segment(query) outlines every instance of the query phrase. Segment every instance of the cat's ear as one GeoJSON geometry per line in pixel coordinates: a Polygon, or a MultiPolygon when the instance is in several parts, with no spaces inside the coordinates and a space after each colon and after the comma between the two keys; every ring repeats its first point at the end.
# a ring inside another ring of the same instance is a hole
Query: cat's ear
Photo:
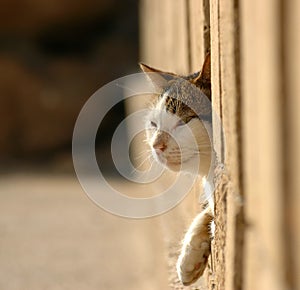
{"type": "Polygon", "coordinates": [[[209,83],[210,85],[211,81],[211,58],[210,51],[206,56],[204,62],[199,79],[200,82],[209,83]]]}
{"type": "Polygon", "coordinates": [[[155,87],[160,90],[166,87],[169,80],[175,77],[176,75],[171,73],[165,72],[162,71],[151,67],[145,64],[141,63],[139,63],[140,67],[144,73],[146,73],[149,78],[152,82],[155,87]]]}
{"type": "Polygon", "coordinates": [[[211,58],[210,53],[208,53],[205,58],[202,69],[196,76],[195,78],[191,80],[196,86],[200,88],[201,91],[210,99],[211,99],[211,58]]]}

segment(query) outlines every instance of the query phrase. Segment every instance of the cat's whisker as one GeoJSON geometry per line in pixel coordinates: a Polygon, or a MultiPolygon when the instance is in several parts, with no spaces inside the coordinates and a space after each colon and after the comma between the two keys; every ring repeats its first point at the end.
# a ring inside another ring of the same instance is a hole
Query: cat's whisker
{"type": "MultiPolygon", "coordinates": [[[[155,162],[154,158],[150,158],[153,156],[149,156],[148,161],[149,159],[150,164],[148,169],[144,171],[140,171],[139,173],[141,178],[147,177],[147,176],[152,169],[153,165],[155,162]]],[[[137,173],[137,170],[136,171],[137,173]]]]}
{"type": "Polygon", "coordinates": [[[135,154],[134,159],[135,160],[139,158],[145,154],[147,152],[143,151],[141,153],[140,151],[137,155],[135,152],[134,156],[135,154]]]}
{"type": "Polygon", "coordinates": [[[151,162],[151,160],[150,159],[150,164],[149,168],[147,172],[148,174],[152,169],[153,165],[155,161],[153,157],[151,162]]]}
{"type": "Polygon", "coordinates": [[[131,173],[133,173],[137,172],[149,159],[150,161],[150,157],[152,156],[148,156],[148,157],[144,159],[141,163],[134,168],[134,172],[131,173]]]}
{"type": "Polygon", "coordinates": [[[146,153],[147,155],[148,156],[151,151],[152,150],[148,150],[148,149],[144,151],[143,151],[138,154],[134,156],[134,161],[136,161],[140,159],[145,156],[146,153]]]}
{"type": "Polygon", "coordinates": [[[143,139],[142,142],[146,143],[148,145],[149,144],[149,140],[147,139],[143,139]]]}

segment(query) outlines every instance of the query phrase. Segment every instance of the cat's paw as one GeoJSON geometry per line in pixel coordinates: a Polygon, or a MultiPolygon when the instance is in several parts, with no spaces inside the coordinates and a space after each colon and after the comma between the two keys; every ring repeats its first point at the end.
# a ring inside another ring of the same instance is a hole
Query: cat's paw
{"type": "Polygon", "coordinates": [[[181,253],[178,259],[177,264],[177,272],[180,279],[183,285],[189,285],[195,282],[203,273],[206,267],[207,263],[211,250],[211,226],[213,219],[210,208],[206,208],[205,210],[196,216],[191,225],[184,238],[181,253]]]}
{"type": "Polygon", "coordinates": [[[206,239],[201,240],[201,238],[194,236],[191,240],[184,244],[180,255],[177,262],[177,271],[180,281],[181,279],[182,284],[186,286],[191,284],[195,282],[203,273],[206,267],[209,255],[210,255],[210,240],[206,239]]]}

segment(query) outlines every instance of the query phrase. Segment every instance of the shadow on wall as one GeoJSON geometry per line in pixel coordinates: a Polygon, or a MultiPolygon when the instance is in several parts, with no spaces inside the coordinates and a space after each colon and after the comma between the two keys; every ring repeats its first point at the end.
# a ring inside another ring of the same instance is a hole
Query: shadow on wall
{"type": "MultiPolygon", "coordinates": [[[[82,106],[91,94],[104,84],[116,78],[137,70],[138,48],[138,21],[137,0],[127,0],[121,1],[111,0],[65,1],[51,0],[41,1],[35,0],[7,1],[1,1],[0,22],[0,140],[0,161],[4,166],[26,161],[38,163],[51,160],[70,159],[72,131],[77,116],[82,106]]],[[[124,113],[123,106],[119,106],[107,119],[97,143],[105,149],[107,145],[107,136],[110,131],[110,124],[117,123],[121,120],[124,113]]]]}

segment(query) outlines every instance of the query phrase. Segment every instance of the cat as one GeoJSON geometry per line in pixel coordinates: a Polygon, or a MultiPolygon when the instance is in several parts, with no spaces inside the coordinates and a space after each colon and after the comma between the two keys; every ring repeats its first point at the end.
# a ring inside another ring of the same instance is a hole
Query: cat
{"type": "MultiPolygon", "coordinates": [[[[187,76],[181,76],[171,73],[166,73],[142,63],[139,64],[141,68],[159,92],[157,99],[152,105],[149,115],[146,117],[145,130],[146,128],[147,141],[151,149],[154,159],[170,170],[177,172],[187,172],[193,174],[201,174],[204,184],[211,181],[207,181],[207,177],[215,158],[211,140],[212,124],[211,95],[211,76],[210,54],[207,54],[201,71],[187,76]],[[200,162],[196,157],[200,157],[200,162]]],[[[213,196],[208,183],[208,190],[204,190],[207,201],[206,206],[202,212],[196,216],[184,237],[181,251],[176,265],[178,276],[182,284],[186,286],[195,283],[203,273],[206,267],[211,250],[211,243],[214,233],[214,224],[213,220],[214,206],[213,196]]]]}

